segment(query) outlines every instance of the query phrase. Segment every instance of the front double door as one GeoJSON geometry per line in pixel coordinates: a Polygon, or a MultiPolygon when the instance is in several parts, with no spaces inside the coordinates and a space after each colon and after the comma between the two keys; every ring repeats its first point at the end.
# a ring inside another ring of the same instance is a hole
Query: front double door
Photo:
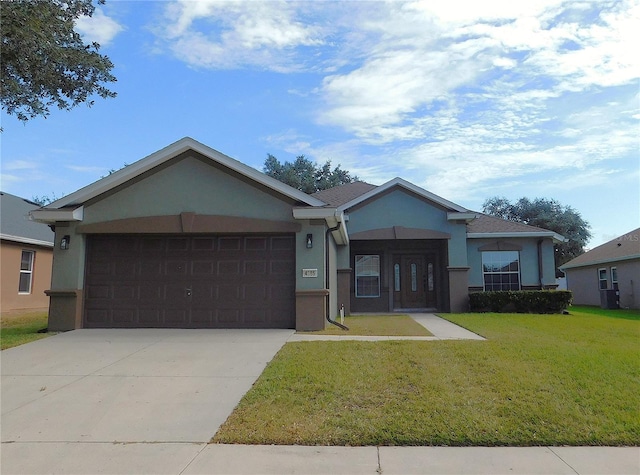
{"type": "Polygon", "coordinates": [[[431,255],[414,254],[397,256],[394,265],[394,291],[395,299],[394,306],[404,309],[431,308],[437,308],[436,291],[435,256],[431,255]]]}

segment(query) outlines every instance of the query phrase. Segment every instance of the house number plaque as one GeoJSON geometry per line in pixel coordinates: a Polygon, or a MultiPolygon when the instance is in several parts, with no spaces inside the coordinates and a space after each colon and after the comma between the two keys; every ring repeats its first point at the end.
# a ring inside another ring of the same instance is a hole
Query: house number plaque
{"type": "Polygon", "coordinates": [[[302,269],[302,277],[305,278],[317,278],[318,276],[318,269],[302,269]]]}

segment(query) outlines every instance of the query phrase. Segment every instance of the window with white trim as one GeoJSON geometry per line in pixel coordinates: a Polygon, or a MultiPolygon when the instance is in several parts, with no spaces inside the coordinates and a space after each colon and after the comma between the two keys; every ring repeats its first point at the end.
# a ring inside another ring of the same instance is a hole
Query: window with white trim
{"type": "Polygon", "coordinates": [[[484,291],[520,290],[519,251],[483,251],[482,256],[484,287],[484,291]]]}
{"type": "Polygon", "coordinates": [[[355,255],[355,293],[357,298],[374,298],[380,296],[380,255],[355,255]]]}
{"type": "Polygon", "coordinates": [[[618,281],[617,271],[617,267],[612,267],[610,268],[611,274],[611,282],[612,286],[611,288],[615,290],[619,290],[618,281]]]}
{"type": "Polygon", "coordinates": [[[598,269],[599,289],[604,290],[608,288],[608,286],[607,269],[605,268],[598,269]]]}
{"type": "Polygon", "coordinates": [[[23,250],[22,251],[20,269],[19,281],[19,285],[18,294],[30,294],[31,292],[33,271],[33,265],[34,261],[35,251],[23,250]]]}

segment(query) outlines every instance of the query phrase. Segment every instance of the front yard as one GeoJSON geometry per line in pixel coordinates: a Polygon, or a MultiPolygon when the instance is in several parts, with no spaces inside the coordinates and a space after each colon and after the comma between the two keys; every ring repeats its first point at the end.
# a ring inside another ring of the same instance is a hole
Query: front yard
{"type": "Polygon", "coordinates": [[[286,344],[212,440],[221,443],[327,445],[453,445],[457,446],[536,445],[640,445],[640,313],[631,311],[603,311],[573,308],[570,315],[477,314],[448,314],[444,317],[489,339],[485,341],[302,342],[286,344]]]}
{"type": "Polygon", "coordinates": [[[5,349],[17,346],[49,336],[56,333],[46,333],[48,313],[46,312],[29,312],[17,315],[3,315],[0,319],[0,349],[5,349]]]}

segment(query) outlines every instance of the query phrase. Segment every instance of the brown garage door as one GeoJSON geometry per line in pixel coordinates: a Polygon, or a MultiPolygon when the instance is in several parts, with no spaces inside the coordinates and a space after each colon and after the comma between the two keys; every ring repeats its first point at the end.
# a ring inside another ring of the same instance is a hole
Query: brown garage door
{"type": "Polygon", "coordinates": [[[85,328],[124,327],[221,328],[293,328],[295,324],[295,235],[176,236],[92,235],[88,237],[85,283],[85,300],[84,323],[85,328]]]}

